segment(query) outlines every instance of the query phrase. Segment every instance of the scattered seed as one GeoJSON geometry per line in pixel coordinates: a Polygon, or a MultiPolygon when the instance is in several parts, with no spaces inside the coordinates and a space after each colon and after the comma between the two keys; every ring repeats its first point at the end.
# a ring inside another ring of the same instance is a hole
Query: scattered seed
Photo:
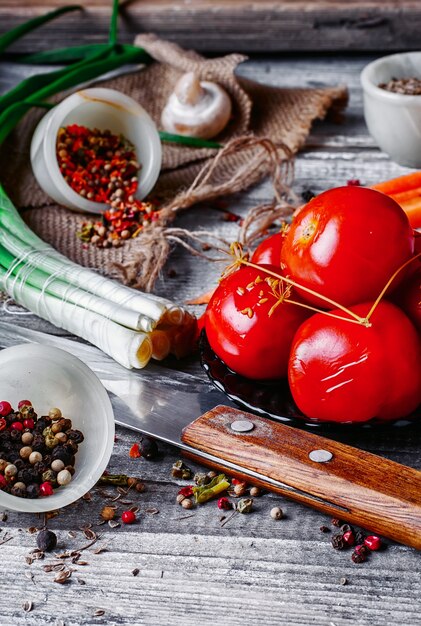
{"type": "Polygon", "coordinates": [[[148,514],[155,515],[159,513],[159,510],[156,508],[149,508],[151,509],[146,509],[145,513],[146,512],[148,514]]]}
{"type": "Polygon", "coordinates": [[[82,585],[86,585],[86,583],[83,579],[79,578],[77,578],[77,580],[78,584],[82,585]]]}
{"type": "Polygon", "coordinates": [[[58,573],[53,582],[60,584],[64,584],[67,583],[70,577],[72,572],[70,570],[66,570],[58,573]]]}
{"type": "Polygon", "coordinates": [[[113,529],[119,527],[121,524],[117,521],[113,520],[109,520],[108,523],[109,527],[113,529]]]}
{"type": "Polygon", "coordinates": [[[96,609],[93,615],[95,617],[99,617],[104,615],[105,614],[105,610],[101,609],[96,609]]]}
{"type": "Polygon", "coordinates": [[[33,607],[33,603],[30,601],[26,600],[22,605],[22,608],[24,612],[28,612],[27,613],[31,611],[33,607]]]}
{"type": "Polygon", "coordinates": [[[330,532],[330,528],[324,525],[320,526],[320,531],[324,533],[328,533],[330,532]]]}
{"type": "Polygon", "coordinates": [[[139,573],[141,571],[137,568],[136,568],[131,571],[133,572],[131,572],[134,577],[136,577],[139,573]]]}
{"type": "Polygon", "coordinates": [[[347,578],[346,577],[342,577],[340,580],[340,584],[342,585],[346,585],[348,582],[347,578]]]}

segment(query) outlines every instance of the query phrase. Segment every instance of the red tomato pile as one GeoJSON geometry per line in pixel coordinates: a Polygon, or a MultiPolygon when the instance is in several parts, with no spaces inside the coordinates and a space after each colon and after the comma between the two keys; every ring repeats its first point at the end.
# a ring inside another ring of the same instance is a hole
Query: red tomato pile
{"type": "Polygon", "coordinates": [[[377,299],[395,272],[421,249],[421,238],[416,240],[406,214],[395,201],[380,192],[360,187],[343,187],[328,191],[311,200],[298,214],[287,232],[269,237],[258,247],[251,259],[254,267],[245,265],[221,281],[207,308],[205,326],[209,343],[217,355],[233,370],[251,379],[276,379],[287,376],[295,403],[307,417],[323,421],[364,422],[374,418],[389,421],[408,415],[421,404],[421,263],[418,258],[400,271],[379,303],[377,299]]]}

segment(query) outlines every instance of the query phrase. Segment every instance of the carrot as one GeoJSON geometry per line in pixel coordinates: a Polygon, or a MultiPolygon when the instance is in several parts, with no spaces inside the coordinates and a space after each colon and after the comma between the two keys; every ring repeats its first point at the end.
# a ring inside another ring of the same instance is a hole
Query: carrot
{"type": "Polygon", "coordinates": [[[421,171],[418,171],[373,185],[371,188],[384,193],[394,199],[401,207],[407,215],[411,225],[414,228],[421,228],[421,171]]]}
{"type": "Polygon", "coordinates": [[[390,196],[400,193],[416,189],[421,187],[421,170],[392,179],[375,184],[371,188],[382,192],[390,196]]]}

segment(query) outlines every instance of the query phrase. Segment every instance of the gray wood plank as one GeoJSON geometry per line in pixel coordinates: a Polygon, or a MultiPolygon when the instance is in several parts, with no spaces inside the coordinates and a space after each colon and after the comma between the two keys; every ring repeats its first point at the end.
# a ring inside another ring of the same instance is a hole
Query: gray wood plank
{"type": "MultiPolygon", "coordinates": [[[[154,32],[162,37],[201,51],[216,52],[227,51],[262,52],[299,50],[306,51],[364,51],[414,49],[419,49],[419,31],[421,24],[421,11],[419,3],[414,0],[401,0],[397,2],[384,2],[380,0],[333,0],[312,2],[308,0],[268,0],[251,3],[240,0],[187,0],[174,2],[170,0],[145,0],[141,2],[122,2],[120,25],[120,41],[129,43],[137,32],[154,32]]],[[[44,27],[42,37],[32,32],[13,46],[15,51],[30,51],[43,49],[45,37],[52,47],[85,42],[95,43],[106,40],[110,13],[110,3],[105,0],[91,0],[82,13],[71,13],[44,27]]],[[[0,4],[1,28],[5,31],[23,20],[63,4],[62,0],[30,0],[20,7],[9,0],[3,0],[0,4]]]]}

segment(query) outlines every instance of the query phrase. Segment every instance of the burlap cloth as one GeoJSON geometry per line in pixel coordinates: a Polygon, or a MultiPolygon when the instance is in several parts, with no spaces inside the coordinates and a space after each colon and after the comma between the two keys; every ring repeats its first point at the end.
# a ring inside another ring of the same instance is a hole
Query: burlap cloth
{"type": "Polygon", "coordinates": [[[32,174],[29,162],[29,147],[33,129],[43,113],[34,110],[26,116],[4,146],[0,155],[2,181],[16,206],[23,210],[23,218],[37,234],[75,262],[92,267],[140,288],[151,289],[170,252],[171,238],[167,237],[166,227],[172,222],[178,211],[202,201],[245,189],[268,175],[276,176],[279,189],[283,183],[280,165],[302,146],[314,120],[323,118],[329,109],[346,105],[347,93],[344,87],[316,89],[274,88],[252,82],[235,76],[235,69],[246,57],[236,54],[214,59],[205,59],[194,52],[183,50],[174,44],[158,40],[154,35],[139,35],[135,43],[145,48],[156,61],[138,71],[105,81],[103,85],[122,91],[140,102],[159,126],[161,112],[180,74],[194,69],[201,78],[218,82],[229,92],[233,102],[233,116],[227,127],[217,139],[226,146],[222,151],[194,148],[164,143],[162,171],[154,193],[162,198],[161,219],[144,230],[142,234],[120,248],[100,249],[92,245],[85,245],[74,235],[86,217],[58,206],[39,188],[32,174]]]}

